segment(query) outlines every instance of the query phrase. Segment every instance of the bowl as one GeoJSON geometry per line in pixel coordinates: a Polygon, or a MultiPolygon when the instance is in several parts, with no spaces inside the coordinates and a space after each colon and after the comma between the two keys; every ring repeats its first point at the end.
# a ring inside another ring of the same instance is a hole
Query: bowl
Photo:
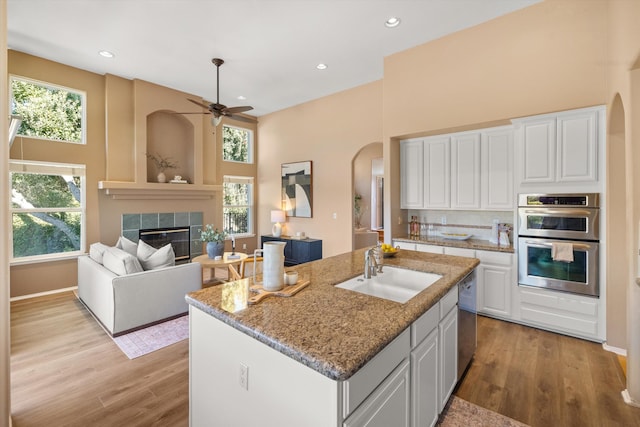
{"type": "Polygon", "coordinates": [[[388,252],[382,252],[383,254],[383,258],[389,258],[393,257],[398,253],[398,249],[393,249],[392,251],[388,252]]]}

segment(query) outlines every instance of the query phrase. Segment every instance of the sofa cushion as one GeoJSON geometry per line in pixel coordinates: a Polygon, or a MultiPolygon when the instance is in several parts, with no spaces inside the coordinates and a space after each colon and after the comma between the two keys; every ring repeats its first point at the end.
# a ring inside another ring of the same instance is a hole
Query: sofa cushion
{"type": "Polygon", "coordinates": [[[103,254],[103,264],[105,268],[120,276],[144,271],[138,259],[129,253],[121,249],[113,247],[109,247],[103,254]]]}
{"type": "Polygon", "coordinates": [[[138,255],[137,254],[137,243],[130,240],[124,237],[125,236],[120,236],[117,242],[115,247],[119,249],[121,249],[134,256],[138,255]]]}
{"type": "Polygon", "coordinates": [[[103,264],[103,255],[105,251],[110,247],[102,243],[97,242],[90,245],[89,256],[96,262],[100,264],[103,264]]]}
{"type": "Polygon", "coordinates": [[[137,247],[137,257],[144,270],[150,270],[173,266],[175,265],[175,254],[171,244],[168,244],[158,249],[153,247],[141,240],[140,240],[137,247]]]}

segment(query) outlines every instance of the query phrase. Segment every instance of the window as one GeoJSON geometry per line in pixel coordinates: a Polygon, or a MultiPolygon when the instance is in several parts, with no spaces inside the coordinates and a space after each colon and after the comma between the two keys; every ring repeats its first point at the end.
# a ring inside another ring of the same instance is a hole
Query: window
{"type": "Polygon", "coordinates": [[[253,163],[253,132],[246,129],[223,125],[223,160],[231,162],[253,163]]]}
{"type": "Polygon", "coordinates": [[[20,161],[10,161],[12,234],[12,261],[25,261],[56,258],[84,253],[85,217],[85,166],[81,165],[20,161]]]}
{"type": "Polygon", "coordinates": [[[18,135],[35,138],[82,144],[86,143],[85,134],[85,112],[86,96],[84,92],[20,77],[12,76],[10,81],[11,89],[11,114],[22,116],[22,123],[18,131],[18,135]]]}
{"type": "Polygon", "coordinates": [[[237,235],[245,235],[252,234],[253,224],[253,177],[225,176],[223,186],[223,228],[227,233],[237,235]]]}

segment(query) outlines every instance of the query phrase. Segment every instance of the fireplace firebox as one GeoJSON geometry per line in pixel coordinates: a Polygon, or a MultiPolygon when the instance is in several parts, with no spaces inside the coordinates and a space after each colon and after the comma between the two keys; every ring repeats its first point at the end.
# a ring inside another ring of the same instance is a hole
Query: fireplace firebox
{"type": "Polygon", "coordinates": [[[172,245],[175,255],[176,264],[181,264],[189,262],[190,258],[190,227],[165,227],[167,228],[145,229],[139,229],[139,239],[155,248],[160,248],[169,243],[172,245]]]}

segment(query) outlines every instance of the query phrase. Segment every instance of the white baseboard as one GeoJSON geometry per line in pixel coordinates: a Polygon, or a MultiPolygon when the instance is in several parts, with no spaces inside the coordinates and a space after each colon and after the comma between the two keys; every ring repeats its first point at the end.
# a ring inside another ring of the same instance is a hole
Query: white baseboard
{"type": "Polygon", "coordinates": [[[603,349],[607,351],[612,352],[621,356],[627,357],[627,350],[625,349],[607,345],[606,342],[602,344],[603,349]]]}
{"type": "Polygon", "coordinates": [[[640,402],[633,400],[629,394],[628,389],[626,389],[621,392],[624,402],[629,405],[632,406],[640,408],[640,402]]]}
{"type": "Polygon", "coordinates": [[[74,287],[71,287],[59,289],[43,292],[14,297],[10,298],[10,302],[39,297],[42,296],[51,295],[65,292],[72,291],[77,289],[77,286],[72,286],[74,287]]]}

